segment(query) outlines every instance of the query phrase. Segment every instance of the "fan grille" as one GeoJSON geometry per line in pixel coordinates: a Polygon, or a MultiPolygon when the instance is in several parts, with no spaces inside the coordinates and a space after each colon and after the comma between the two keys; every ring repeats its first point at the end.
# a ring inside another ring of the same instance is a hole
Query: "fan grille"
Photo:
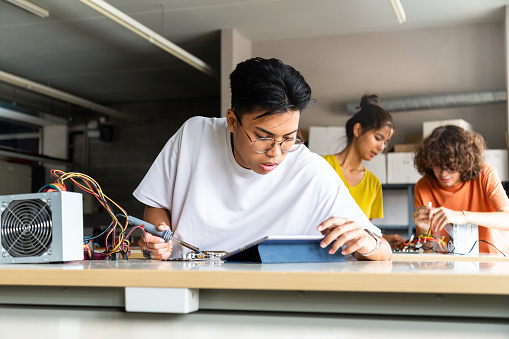
{"type": "Polygon", "coordinates": [[[2,213],[1,218],[1,243],[3,248],[13,257],[19,257],[40,256],[48,250],[52,242],[52,213],[49,205],[39,199],[31,199],[29,200],[18,200],[12,201],[2,213]]]}

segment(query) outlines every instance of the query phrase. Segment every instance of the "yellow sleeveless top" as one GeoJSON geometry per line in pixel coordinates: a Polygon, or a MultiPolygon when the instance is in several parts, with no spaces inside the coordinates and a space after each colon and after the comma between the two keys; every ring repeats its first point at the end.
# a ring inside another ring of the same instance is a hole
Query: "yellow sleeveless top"
{"type": "Polygon", "coordinates": [[[341,179],[358,205],[368,218],[368,219],[383,218],[383,206],[382,187],[379,179],[372,173],[366,169],[363,177],[360,183],[355,186],[351,186],[346,180],[343,174],[340,166],[336,159],[335,155],[325,155],[324,158],[333,168],[338,174],[341,179]]]}

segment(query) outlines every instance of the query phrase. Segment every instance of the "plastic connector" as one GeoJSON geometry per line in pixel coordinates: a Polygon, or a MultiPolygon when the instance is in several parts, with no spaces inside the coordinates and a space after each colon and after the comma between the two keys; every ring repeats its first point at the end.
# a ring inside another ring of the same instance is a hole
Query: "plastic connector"
{"type": "Polygon", "coordinates": [[[147,250],[148,249],[143,249],[143,251],[142,252],[144,257],[148,259],[152,259],[151,251],[147,250]]]}

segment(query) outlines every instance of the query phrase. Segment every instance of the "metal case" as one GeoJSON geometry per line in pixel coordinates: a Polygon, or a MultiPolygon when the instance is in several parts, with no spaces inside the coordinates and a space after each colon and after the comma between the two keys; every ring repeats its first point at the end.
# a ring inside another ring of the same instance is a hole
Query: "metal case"
{"type": "Polygon", "coordinates": [[[71,192],[50,192],[48,193],[38,193],[0,196],[0,263],[32,263],[63,262],[77,260],[83,260],[83,209],[82,194],[71,192]]]}

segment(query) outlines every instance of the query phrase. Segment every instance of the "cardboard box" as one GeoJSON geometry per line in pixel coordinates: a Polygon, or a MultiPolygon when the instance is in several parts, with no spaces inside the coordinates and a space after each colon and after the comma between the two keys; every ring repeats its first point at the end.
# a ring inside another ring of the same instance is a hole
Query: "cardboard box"
{"type": "Polygon", "coordinates": [[[450,120],[427,121],[423,122],[423,138],[425,138],[431,134],[434,129],[440,126],[449,125],[455,125],[463,128],[468,131],[473,131],[472,125],[466,121],[462,119],[454,119],[450,120]]]}
{"type": "Polygon", "coordinates": [[[386,154],[379,154],[374,158],[370,161],[364,161],[363,164],[367,170],[371,172],[380,180],[381,184],[386,184],[387,182],[386,160],[387,156],[386,154]]]}
{"type": "Polygon", "coordinates": [[[420,144],[418,143],[413,143],[409,144],[396,144],[394,147],[394,152],[415,152],[417,148],[420,144]]]}
{"type": "Polygon", "coordinates": [[[501,181],[509,181],[509,162],[508,157],[509,159],[508,153],[509,151],[504,149],[493,149],[491,150],[487,150],[484,152],[485,162],[490,165],[496,168],[500,177],[501,181]]]}
{"type": "Polygon", "coordinates": [[[345,127],[337,126],[311,126],[309,129],[309,134],[308,147],[311,151],[316,153],[320,155],[325,155],[334,154],[338,153],[346,147],[347,142],[346,131],[345,127]]]}
{"type": "Polygon", "coordinates": [[[414,184],[422,177],[417,171],[414,167],[414,152],[402,152],[398,153],[387,153],[387,184],[414,184]]]}
{"type": "Polygon", "coordinates": [[[411,144],[420,143],[422,140],[422,133],[408,133],[406,134],[405,135],[405,144],[411,144]]]}

